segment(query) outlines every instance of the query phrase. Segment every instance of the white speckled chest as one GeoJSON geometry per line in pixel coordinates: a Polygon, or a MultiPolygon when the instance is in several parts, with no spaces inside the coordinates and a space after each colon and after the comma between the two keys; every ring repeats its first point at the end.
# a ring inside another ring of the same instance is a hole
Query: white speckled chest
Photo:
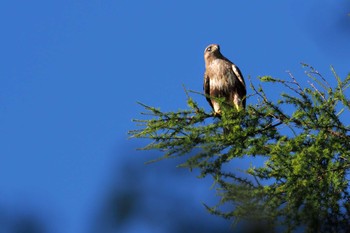
{"type": "Polygon", "coordinates": [[[210,78],[210,85],[212,88],[219,89],[224,89],[232,87],[234,82],[233,81],[233,73],[232,71],[228,71],[226,67],[225,69],[223,62],[218,59],[213,60],[209,66],[210,70],[211,68],[212,73],[217,74],[211,77],[210,78]]]}

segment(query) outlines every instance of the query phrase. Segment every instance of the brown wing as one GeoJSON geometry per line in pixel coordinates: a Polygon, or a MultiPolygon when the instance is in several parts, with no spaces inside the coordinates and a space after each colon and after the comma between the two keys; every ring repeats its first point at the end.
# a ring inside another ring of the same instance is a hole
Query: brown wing
{"type": "Polygon", "coordinates": [[[212,108],[213,108],[213,106],[211,98],[209,97],[210,95],[210,79],[208,75],[207,76],[207,72],[206,74],[205,72],[204,79],[203,89],[206,96],[206,99],[212,108]]]}
{"type": "Polygon", "coordinates": [[[244,79],[242,74],[240,70],[237,66],[232,63],[232,70],[236,79],[239,82],[235,82],[235,84],[236,88],[235,88],[237,93],[239,97],[242,101],[242,105],[244,109],[246,106],[246,88],[244,79]]]}

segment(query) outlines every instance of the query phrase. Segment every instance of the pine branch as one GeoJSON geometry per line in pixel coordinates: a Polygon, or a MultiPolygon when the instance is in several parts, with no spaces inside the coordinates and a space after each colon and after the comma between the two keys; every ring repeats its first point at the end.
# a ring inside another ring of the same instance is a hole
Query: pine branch
{"type": "Polygon", "coordinates": [[[336,80],[336,87],[332,87],[322,75],[313,67],[303,64],[307,75],[311,80],[308,87],[303,87],[291,72],[287,72],[289,80],[278,79],[268,76],[261,77],[257,87],[249,80],[252,93],[246,99],[255,104],[248,105],[245,111],[238,111],[226,105],[221,98],[216,99],[222,106],[222,115],[219,119],[212,112],[208,112],[192,99],[191,95],[213,98],[184,88],[187,99],[188,109],[168,112],[140,103],[145,110],[141,115],[147,118],[133,120],[140,128],[129,132],[131,138],[145,138],[151,141],[143,150],[158,150],[163,152],[163,159],[185,156],[187,160],[178,166],[201,171],[201,177],[212,176],[219,194],[222,198],[216,207],[205,206],[210,212],[235,221],[242,219],[261,219],[273,225],[283,224],[283,228],[289,233],[301,226],[312,230],[317,224],[319,232],[345,232],[341,227],[350,226],[349,184],[350,162],[350,127],[345,124],[339,116],[348,116],[350,112],[350,101],[346,96],[346,91],[350,84],[350,74],[343,81],[331,67],[332,73],[336,80]],[[267,85],[279,85],[286,90],[277,101],[272,101],[261,85],[262,81],[267,85]],[[241,168],[239,173],[231,167],[242,159],[251,159],[253,165],[248,168],[241,168]],[[220,206],[230,204],[231,209],[222,212],[220,206]],[[254,163],[256,157],[264,160],[264,164],[254,163]]]}

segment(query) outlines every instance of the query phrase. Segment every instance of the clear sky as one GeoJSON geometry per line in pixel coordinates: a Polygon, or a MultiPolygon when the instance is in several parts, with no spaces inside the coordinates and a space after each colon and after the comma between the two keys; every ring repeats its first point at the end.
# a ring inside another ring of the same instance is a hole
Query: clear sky
{"type": "MultiPolygon", "coordinates": [[[[162,163],[144,168],[143,163],[148,155],[133,150],[147,142],[127,140],[127,131],[136,128],[131,118],[139,118],[142,108],[135,103],[138,101],[167,110],[175,110],[186,107],[185,96],[182,85],[192,90],[201,91],[204,71],[203,50],[209,43],[221,44],[222,53],[239,66],[246,79],[249,75],[255,83],[258,76],[269,75],[287,79],[287,70],[292,71],[298,80],[306,79],[299,62],[305,62],[315,67],[326,77],[331,79],[330,65],[334,66],[340,77],[344,78],[350,71],[350,1],[313,0],[225,1],[97,0],[28,0],[0,1],[0,219],[9,229],[18,224],[16,219],[29,217],[44,223],[45,232],[85,233],[92,231],[94,219],[110,189],[118,194],[127,183],[157,192],[157,187],[152,181],[158,182],[172,190],[172,195],[191,204],[203,218],[209,217],[200,203],[212,201],[210,183],[195,178],[195,174],[171,168],[177,163],[162,163]],[[137,168],[145,174],[133,176],[131,172],[137,168]],[[168,167],[172,173],[161,167],[168,167]]],[[[168,232],[160,226],[156,228],[158,218],[152,217],[153,224],[138,216],[122,229],[114,232],[168,232]]],[[[154,206],[168,206],[160,198],[153,200],[148,192],[154,206]]],[[[210,109],[204,98],[197,98],[200,104],[210,109]]],[[[270,94],[279,94],[279,89],[269,89],[270,94]]],[[[180,213],[183,208],[179,205],[176,211],[180,213]]]]}

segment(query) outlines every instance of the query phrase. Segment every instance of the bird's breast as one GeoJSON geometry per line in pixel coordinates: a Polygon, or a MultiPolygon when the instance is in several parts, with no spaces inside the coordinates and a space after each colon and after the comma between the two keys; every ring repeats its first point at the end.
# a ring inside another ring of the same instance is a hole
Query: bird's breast
{"type": "Polygon", "coordinates": [[[223,62],[218,59],[216,59],[209,65],[208,70],[210,70],[210,85],[212,88],[219,89],[224,89],[231,88],[233,85],[233,78],[231,73],[225,66],[224,62],[223,62]]]}

